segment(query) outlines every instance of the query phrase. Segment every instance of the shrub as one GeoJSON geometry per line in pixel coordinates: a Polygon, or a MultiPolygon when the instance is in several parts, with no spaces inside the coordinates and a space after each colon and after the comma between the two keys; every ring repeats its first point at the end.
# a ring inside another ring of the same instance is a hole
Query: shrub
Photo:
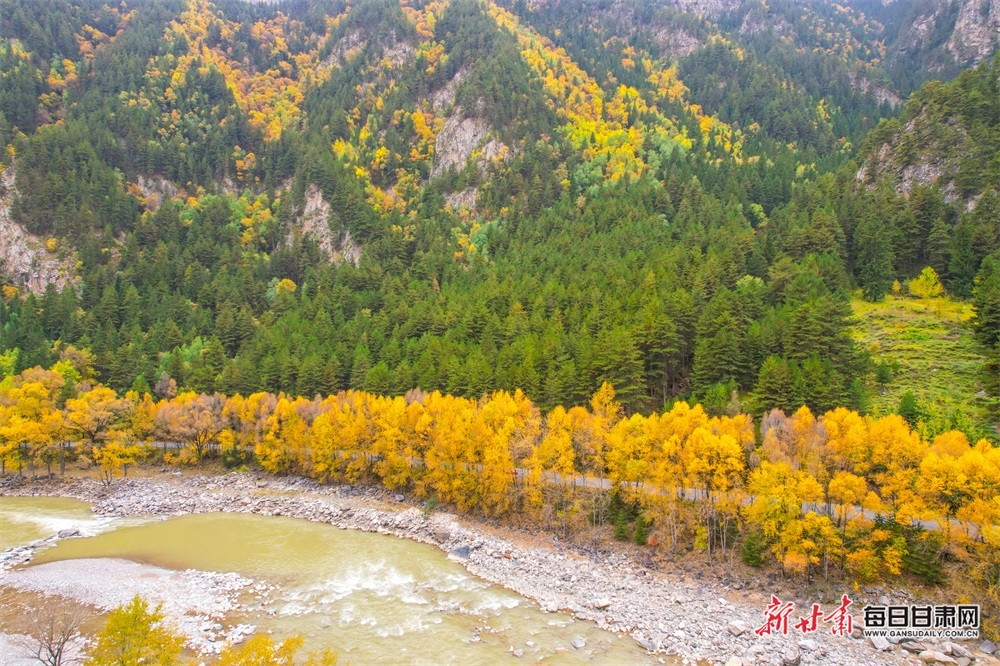
{"type": "Polygon", "coordinates": [[[614,536],[617,540],[624,541],[629,540],[631,536],[631,532],[627,517],[624,511],[618,511],[613,521],[614,529],[614,536]]]}
{"type": "Polygon", "coordinates": [[[648,541],[651,525],[646,519],[643,514],[639,514],[636,520],[633,538],[634,542],[639,545],[646,545],[648,541]]]}
{"type": "Polygon", "coordinates": [[[760,567],[763,563],[766,546],[763,535],[757,532],[754,532],[747,535],[742,544],[741,553],[742,558],[745,564],[754,567],[760,567]]]}

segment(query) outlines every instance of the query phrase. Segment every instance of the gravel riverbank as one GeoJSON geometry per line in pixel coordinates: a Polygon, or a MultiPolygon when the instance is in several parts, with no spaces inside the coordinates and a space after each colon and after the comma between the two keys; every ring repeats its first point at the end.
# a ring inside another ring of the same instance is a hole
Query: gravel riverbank
{"type": "Polygon", "coordinates": [[[216,653],[226,642],[238,642],[254,631],[254,627],[249,625],[223,626],[222,621],[231,612],[246,609],[239,601],[239,596],[254,585],[254,581],[234,573],[205,572],[192,570],[178,571],[137,563],[128,560],[103,558],[51,562],[31,567],[13,569],[0,573],[0,583],[24,591],[61,596],[106,612],[125,604],[138,594],[154,605],[158,605],[177,631],[184,636],[189,647],[202,654],[216,653]]]}
{"type": "MultiPolygon", "coordinates": [[[[164,476],[118,481],[111,491],[90,479],[0,484],[0,495],[57,495],[92,502],[94,512],[109,516],[175,515],[222,511],[305,518],[339,527],[388,534],[436,545],[465,566],[473,574],[536,601],[546,612],[567,612],[607,630],[631,636],[651,652],[731,666],[757,664],[827,664],[849,666],[873,664],[921,663],[917,656],[894,645],[887,651],[877,651],[868,640],[834,636],[823,629],[807,637],[797,632],[759,637],[752,630],[763,623],[764,596],[735,591],[712,582],[686,578],[680,573],[653,572],[632,557],[518,543],[517,534],[507,536],[463,522],[448,513],[436,512],[426,518],[421,510],[402,502],[383,502],[382,491],[320,485],[308,479],[270,477],[246,473],[221,476],[164,476]]],[[[23,552],[0,555],[0,566],[31,557],[23,552]]],[[[1000,664],[998,660],[972,649],[976,663],[1000,664]]],[[[941,656],[959,665],[964,657],[956,650],[953,657],[941,656]]],[[[858,622],[862,604],[855,598],[854,616],[858,622]]],[[[950,645],[928,646],[933,651],[950,650],[950,645]]]]}

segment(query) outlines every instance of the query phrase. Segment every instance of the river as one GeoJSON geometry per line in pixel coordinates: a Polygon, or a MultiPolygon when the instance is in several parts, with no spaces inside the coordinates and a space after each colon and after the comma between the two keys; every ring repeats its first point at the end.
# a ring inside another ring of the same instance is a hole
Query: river
{"type": "Polygon", "coordinates": [[[134,577],[153,576],[158,568],[180,573],[189,570],[236,573],[259,584],[242,590],[239,608],[226,614],[226,624],[251,624],[278,637],[301,634],[309,648],[331,647],[339,653],[343,664],[492,664],[518,661],[510,650],[519,651],[524,663],[583,664],[660,664],[628,638],[620,638],[563,613],[543,613],[532,601],[476,578],[434,546],[385,535],[338,529],[330,525],[293,518],[223,513],[188,515],[161,520],[129,521],[92,516],[86,503],[60,499],[0,497],[0,547],[27,543],[66,528],[78,528],[89,537],[61,540],[56,546],[38,552],[31,564],[36,573],[51,570],[64,578],[74,565],[87,572],[118,570],[110,564],[123,559],[147,567],[149,572],[134,577]]]}

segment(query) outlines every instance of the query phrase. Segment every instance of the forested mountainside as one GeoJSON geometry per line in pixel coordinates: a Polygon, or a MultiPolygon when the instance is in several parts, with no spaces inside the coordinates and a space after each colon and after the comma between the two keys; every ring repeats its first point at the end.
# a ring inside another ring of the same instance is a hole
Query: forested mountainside
{"type": "MultiPolygon", "coordinates": [[[[975,300],[974,329],[989,361],[978,400],[996,405],[998,283],[993,137],[997,72],[987,53],[963,48],[965,5],[892,4],[652,2],[514,2],[387,0],[191,1],[0,0],[0,140],[3,174],[0,196],[0,247],[6,280],[0,314],[5,375],[71,358],[87,380],[164,396],[175,388],[243,395],[260,390],[310,396],[353,388],[394,396],[416,387],[475,398],[498,389],[522,389],[541,409],[582,404],[607,381],[628,413],[661,410],[677,399],[701,400],[710,412],[851,408],[865,413],[884,369],[852,336],[849,294],[857,288],[874,300],[932,266],[950,294],[975,300]],[[896,104],[928,75],[948,78],[962,65],[981,62],[951,83],[927,83],[906,105],[896,104]]],[[[961,422],[971,438],[996,437],[995,424],[952,416],[928,427],[928,438],[961,422]]],[[[992,31],[990,8],[974,24],[992,31]]]]}

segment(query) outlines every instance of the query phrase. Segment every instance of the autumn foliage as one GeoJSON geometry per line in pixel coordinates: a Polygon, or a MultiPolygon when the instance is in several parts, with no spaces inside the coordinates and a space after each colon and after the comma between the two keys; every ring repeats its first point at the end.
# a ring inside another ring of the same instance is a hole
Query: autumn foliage
{"type": "Polygon", "coordinates": [[[843,573],[862,583],[901,575],[930,542],[944,548],[944,555],[969,561],[1000,547],[1000,451],[984,440],[972,445],[961,431],[946,432],[928,443],[897,414],[875,419],[840,407],[817,417],[805,406],[789,416],[777,409],[765,414],[756,428],[749,414],[710,416],[701,406],[679,401],[663,413],[625,414],[609,384],[603,385],[586,407],[556,408],[545,415],[520,391],[491,393],[478,400],[416,390],[395,398],[355,390],[313,399],[266,393],[228,397],[187,392],[159,401],[132,391],[122,398],[103,386],[85,384],[65,395],[66,377],[78,372],[64,361],[49,370],[34,367],[0,384],[0,459],[4,471],[20,473],[82,454],[95,462],[106,484],[144,457],[163,454],[169,463],[197,465],[216,456],[233,465],[254,461],[268,473],[305,475],[324,482],[374,483],[444,502],[462,512],[488,516],[519,516],[570,532],[619,518],[601,507],[599,497],[611,495],[640,512],[643,531],[651,525],[654,540],[671,550],[702,549],[711,558],[731,559],[741,546],[748,561],[773,559],[785,572],[807,576],[843,573]]]}

